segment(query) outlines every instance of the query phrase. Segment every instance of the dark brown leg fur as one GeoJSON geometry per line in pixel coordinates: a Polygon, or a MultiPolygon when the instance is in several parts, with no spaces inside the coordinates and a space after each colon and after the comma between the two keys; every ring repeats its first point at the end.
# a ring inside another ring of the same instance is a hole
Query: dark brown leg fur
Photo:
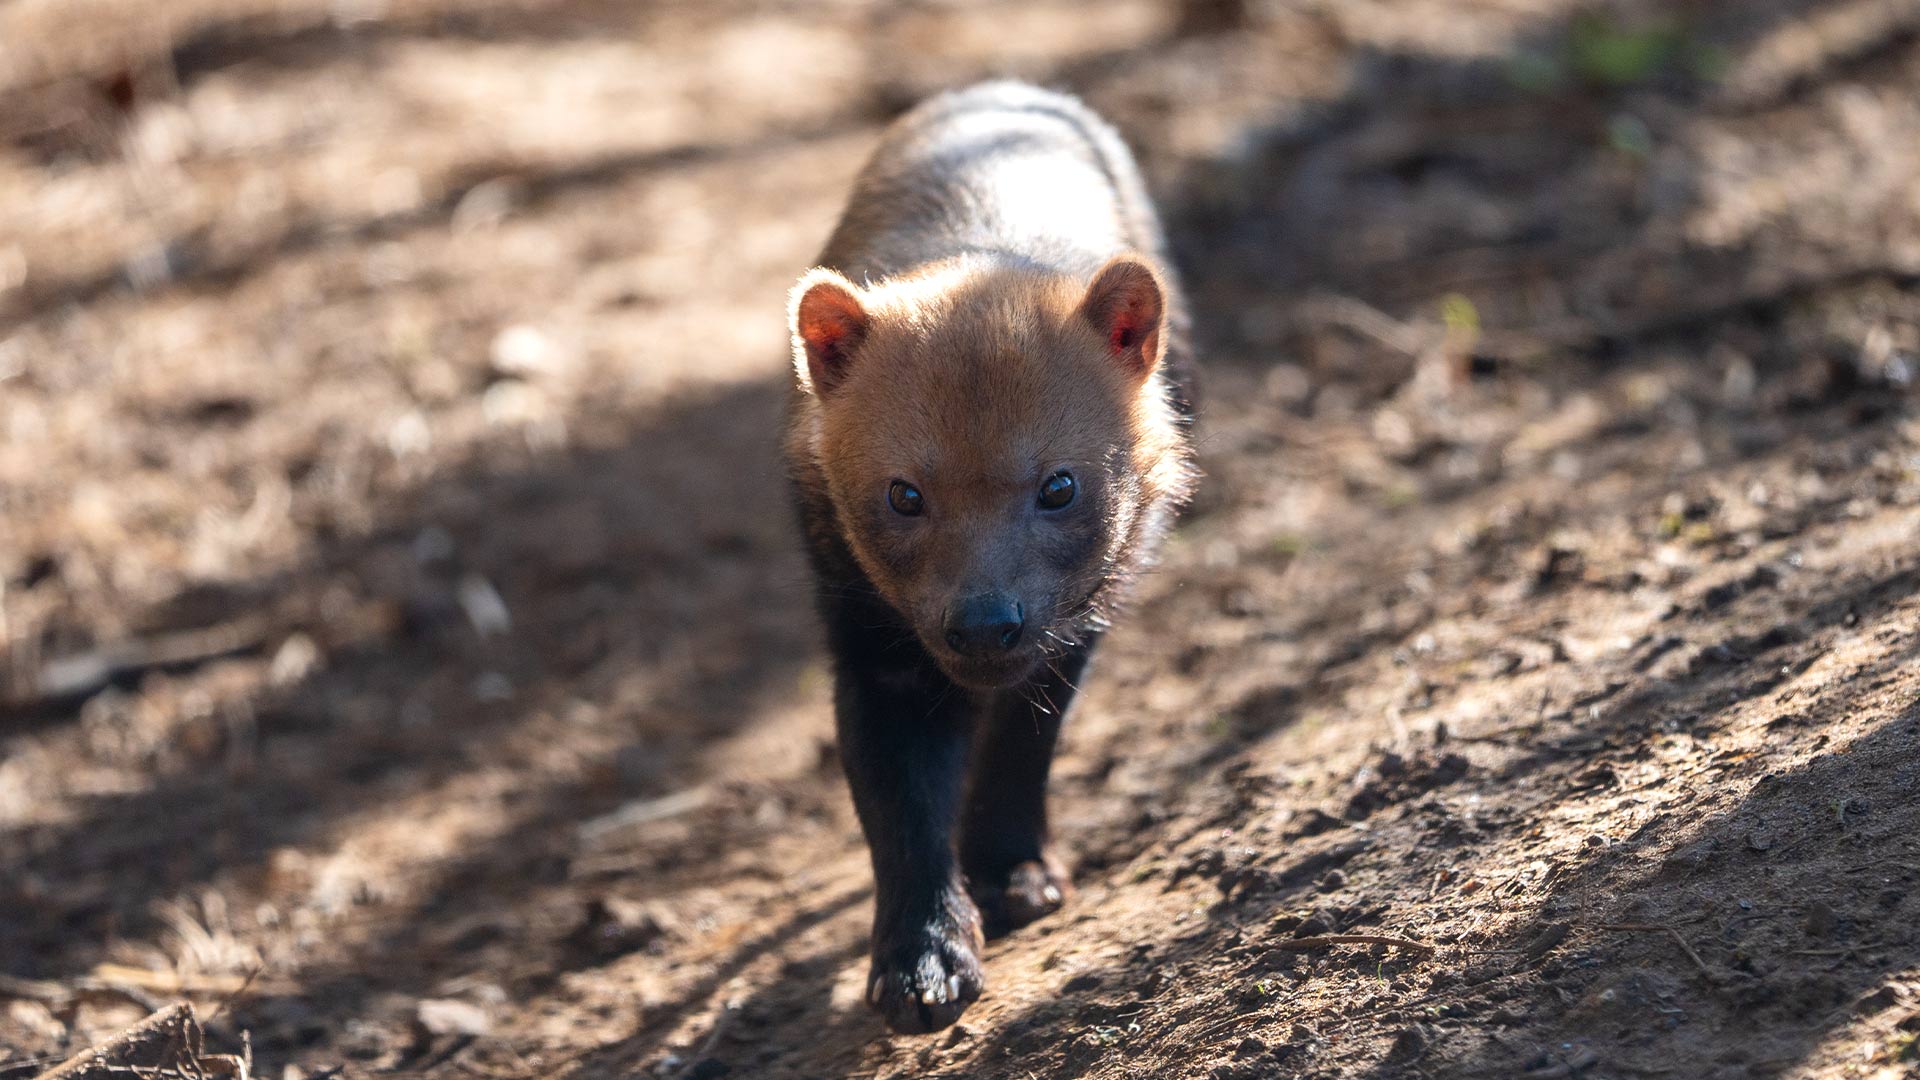
{"type": "Polygon", "coordinates": [[[1086,666],[1091,645],[1085,645],[1056,660],[1031,686],[999,693],[987,707],[976,741],[967,798],[962,814],[960,858],[968,889],[979,907],[986,935],[996,938],[1057,910],[1073,891],[1062,864],[1050,853],[1045,791],[1059,729],[1086,666]]]}

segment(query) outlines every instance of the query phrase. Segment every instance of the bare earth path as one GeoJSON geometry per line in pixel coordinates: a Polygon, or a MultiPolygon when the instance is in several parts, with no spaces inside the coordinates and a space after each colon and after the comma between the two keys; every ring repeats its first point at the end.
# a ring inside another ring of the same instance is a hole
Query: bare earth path
{"type": "Polygon", "coordinates": [[[23,1078],[180,995],[200,1003],[219,1049],[248,1038],[265,1077],[1905,1077],[1920,1063],[1920,8],[1888,0],[1578,7],[1555,0],[1306,0],[1208,24],[1231,5],[937,5],[249,0],[12,0],[0,9],[0,1078],[23,1078]],[[776,461],[784,290],[824,236],[847,180],[885,118],[930,89],[1003,72],[1068,86],[1113,118],[1143,153],[1197,299],[1206,354],[1205,495],[1094,675],[1058,767],[1057,816],[1082,892],[1062,915],[990,947],[990,993],[948,1034],[889,1039],[861,1005],[866,860],[833,761],[825,679],[776,461]]]}

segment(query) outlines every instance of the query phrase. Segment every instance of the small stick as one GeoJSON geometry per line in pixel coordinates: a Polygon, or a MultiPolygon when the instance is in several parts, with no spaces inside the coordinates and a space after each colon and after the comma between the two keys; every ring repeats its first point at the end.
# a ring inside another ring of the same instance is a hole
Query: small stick
{"type": "Polygon", "coordinates": [[[158,1057],[177,1060],[182,1043],[188,1056],[198,1056],[199,1028],[191,1006],[183,1003],[160,1010],[102,1043],[82,1051],[55,1068],[41,1074],[37,1080],[78,1080],[92,1072],[130,1059],[158,1057]]]}
{"type": "Polygon", "coordinates": [[[1920,873],[1920,864],[1881,860],[1847,868],[1845,872],[1850,874],[1865,872],[1871,870],[1884,870],[1893,869],[1905,871],[1911,873],[1920,873]]]}
{"type": "Polygon", "coordinates": [[[221,999],[215,1008],[207,1018],[206,1023],[210,1024],[222,1015],[235,1000],[245,993],[264,969],[264,965],[258,965],[247,973],[243,982],[238,987],[221,999]]]}
{"type": "Polygon", "coordinates": [[[592,844],[617,831],[650,822],[668,819],[706,806],[712,793],[706,786],[699,786],[663,796],[631,802],[610,813],[589,820],[576,827],[577,834],[582,844],[592,844]]]}
{"type": "Polygon", "coordinates": [[[1301,306],[1302,313],[1308,322],[1337,326],[1365,336],[1384,346],[1407,355],[1417,357],[1440,339],[1438,328],[1403,322],[1355,297],[1335,294],[1318,294],[1307,298],[1301,306]]]}
{"type": "Polygon", "coordinates": [[[24,672],[23,685],[10,690],[0,679],[0,706],[15,708],[37,708],[60,702],[87,698],[111,684],[114,680],[156,668],[192,666],[259,648],[266,637],[266,621],[259,618],[247,618],[205,629],[176,632],[109,645],[45,662],[37,671],[24,672]]]}
{"type": "Polygon", "coordinates": [[[1662,924],[1605,924],[1594,927],[1600,930],[1614,932],[1641,932],[1664,933],[1672,939],[1709,982],[1717,982],[1715,975],[1693,948],[1675,928],[1662,924]]]}
{"type": "Polygon", "coordinates": [[[1253,1023],[1274,1021],[1278,1018],[1270,1014],[1259,1012],[1248,1012],[1239,1014],[1211,1024],[1201,1030],[1196,1037],[1196,1041],[1209,1041],[1222,1034],[1253,1023]]]}
{"type": "Polygon", "coordinates": [[[1389,935],[1357,934],[1325,934],[1299,938],[1273,943],[1270,947],[1287,951],[1308,951],[1339,944],[1383,945],[1428,955],[1436,951],[1434,946],[1407,938],[1389,935]]]}
{"type": "Polygon", "coordinates": [[[681,1080],[690,1075],[700,1062],[709,1057],[720,1041],[738,1007],[734,1002],[724,1005],[715,1020],[711,1031],[698,1050],[689,1056],[684,1065],[673,1075],[673,1080],[681,1080]]]}

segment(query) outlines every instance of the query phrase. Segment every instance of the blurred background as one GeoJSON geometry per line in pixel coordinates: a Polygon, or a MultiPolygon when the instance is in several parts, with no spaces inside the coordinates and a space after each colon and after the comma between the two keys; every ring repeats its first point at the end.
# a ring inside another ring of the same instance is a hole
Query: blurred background
{"type": "MultiPolygon", "coordinates": [[[[1920,526],[1920,5],[1899,0],[1606,3],[1559,0],[1115,0],[1109,3],[688,0],[0,0],[0,1078],[29,1077],[174,999],[198,1003],[212,1050],[251,1045],[258,1076],[1905,1076],[1914,1067],[1920,967],[1916,526],[1920,526]],[[991,950],[989,995],[950,1037],[891,1041],[863,1011],[866,861],[835,765],[827,683],[777,457],[788,284],[811,262],[880,126],[929,92],[1008,74],[1077,92],[1125,133],[1151,179],[1193,298],[1206,374],[1202,498],[1103,660],[1060,761],[1057,823],[1084,894],[1063,916],[991,950]],[[1434,956],[1289,946],[1328,931],[1397,933],[1441,946],[1434,956]]],[[[200,1075],[177,1046],[154,1075],[200,1075]]]]}

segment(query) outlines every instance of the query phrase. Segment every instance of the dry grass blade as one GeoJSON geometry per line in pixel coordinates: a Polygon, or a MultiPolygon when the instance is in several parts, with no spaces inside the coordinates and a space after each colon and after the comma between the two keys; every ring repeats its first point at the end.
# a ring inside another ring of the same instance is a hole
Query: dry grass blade
{"type": "Polygon", "coordinates": [[[252,979],[252,975],[190,974],[133,967],[119,964],[101,963],[92,970],[93,977],[101,983],[116,986],[127,986],[163,994],[213,994],[230,995],[240,992],[252,979]]]}

